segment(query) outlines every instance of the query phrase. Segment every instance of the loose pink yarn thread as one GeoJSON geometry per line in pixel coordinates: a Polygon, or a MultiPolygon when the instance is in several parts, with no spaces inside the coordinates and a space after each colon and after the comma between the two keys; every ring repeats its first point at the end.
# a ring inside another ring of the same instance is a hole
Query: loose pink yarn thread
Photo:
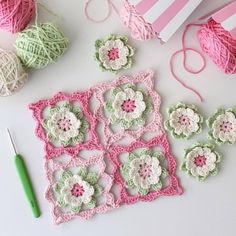
{"type": "Polygon", "coordinates": [[[232,37],[230,33],[224,29],[221,25],[212,19],[210,19],[207,24],[201,25],[201,26],[197,34],[198,36],[199,42],[202,49],[224,73],[228,74],[232,74],[236,73],[236,40],[232,37]]]}
{"type": "Polygon", "coordinates": [[[181,41],[182,45],[182,49],[179,50],[173,53],[170,59],[169,64],[173,78],[179,82],[182,86],[196,94],[196,96],[201,100],[199,101],[203,102],[203,98],[199,92],[195,89],[189,86],[178,77],[175,72],[173,64],[174,59],[179,53],[183,53],[183,63],[182,61],[185,70],[190,73],[193,74],[197,74],[204,70],[206,66],[206,62],[205,58],[201,52],[192,48],[186,47],[185,38],[188,31],[190,27],[195,26],[202,26],[202,24],[188,24],[185,28],[184,32],[183,33],[181,41]],[[199,55],[202,60],[202,64],[200,68],[196,70],[192,69],[187,66],[187,57],[186,53],[189,51],[190,51],[194,52],[199,55]]]}
{"type": "Polygon", "coordinates": [[[116,7],[113,3],[112,0],[106,0],[108,8],[107,14],[106,14],[104,18],[100,19],[95,19],[91,16],[90,15],[88,11],[89,6],[93,1],[94,0],[89,0],[85,3],[85,7],[84,9],[85,15],[87,19],[94,23],[101,23],[106,21],[110,16],[112,12],[112,10],[113,8],[115,12],[118,13],[118,11],[116,7]]]}
{"type": "Polygon", "coordinates": [[[10,32],[15,33],[19,32],[25,28],[29,23],[33,16],[35,12],[35,4],[34,0],[4,0],[0,1],[0,28],[10,32]]]}
{"type": "Polygon", "coordinates": [[[132,37],[138,40],[146,40],[150,39],[158,37],[157,36],[157,34],[153,29],[150,23],[147,23],[144,19],[136,10],[134,6],[130,4],[128,0],[124,0],[120,12],[120,16],[121,20],[125,26],[127,26],[131,31],[131,33],[132,37]]]}

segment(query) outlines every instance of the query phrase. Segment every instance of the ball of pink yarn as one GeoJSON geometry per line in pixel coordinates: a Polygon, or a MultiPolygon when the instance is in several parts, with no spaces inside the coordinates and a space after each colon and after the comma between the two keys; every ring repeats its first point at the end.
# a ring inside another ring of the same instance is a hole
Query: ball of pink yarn
{"type": "Polygon", "coordinates": [[[29,23],[33,16],[35,11],[35,4],[34,0],[1,0],[0,3],[0,28],[10,32],[15,33],[19,32],[25,28],[29,23]]]}
{"type": "Polygon", "coordinates": [[[157,36],[156,32],[153,29],[150,23],[147,23],[141,15],[136,11],[135,7],[128,2],[128,0],[124,0],[120,12],[120,16],[121,20],[124,24],[126,26],[131,30],[131,35],[134,39],[141,40],[146,40],[154,38],[158,37],[157,36]]]}
{"type": "Polygon", "coordinates": [[[199,30],[198,33],[198,37],[200,45],[203,51],[209,55],[209,56],[213,61],[224,73],[228,74],[232,74],[236,73],[236,40],[232,38],[232,37],[229,32],[224,29],[220,24],[216,22],[212,19],[210,19],[207,24],[202,25],[199,30]]]}

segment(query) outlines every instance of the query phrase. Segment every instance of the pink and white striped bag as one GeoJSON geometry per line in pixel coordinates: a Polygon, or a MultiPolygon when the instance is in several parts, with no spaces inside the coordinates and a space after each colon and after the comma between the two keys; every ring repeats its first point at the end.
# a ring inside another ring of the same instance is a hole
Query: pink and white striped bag
{"type": "Polygon", "coordinates": [[[126,26],[130,28],[131,32],[133,38],[140,40],[145,40],[153,38],[159,38],[162,42],[167,42],[171,37],[190,15],[198,6],[203,0],[123,0],[123,6],[120,12],[121,19],[126,26]]]}

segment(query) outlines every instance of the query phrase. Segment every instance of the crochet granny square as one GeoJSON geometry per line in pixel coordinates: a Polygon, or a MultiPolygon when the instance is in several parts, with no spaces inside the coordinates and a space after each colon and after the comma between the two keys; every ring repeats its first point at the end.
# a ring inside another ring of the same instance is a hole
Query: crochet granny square
{"type": "Polygon", "coordinates": [[[90,159],[86,159],[79,153],[73,157],[69,157],[67,161],[61,162],[57,158],[46,161],[45,166],[46,173],[49,184],[46,193],[46,199],[52,204],[54,221],[57,224],[68,221],[78,216],[84,219],[88,219],[97,213],[103,213],[117,206],[114,201],[114,196],[109,192],[113,184],[113,179],[105,172],[106,166],[104,159],[104,153],[102,152],[96,155],[91,155],[90,159]]]}
{"type": "Polygon", "coordinates": [[[70,95],[60,92],[50,99],[41,100],[35,103],[29,105],[29,107],[33,112],[33,116],[36,120],[37,124],[36,131],[36,135],[44,142],[45,146],[46,158],[50,158],[62,155],[63,154],[74,155],[74,152],[86,149],[92,150],[93,149],[101,149],[97,135],[95,131],[96,125],[96,120],[91,112],[89,108],[89,100],[92,94],[92,91],[88,91],[84,92],[76,92],[70,95]]]}
{"type": "Polygon", "coordinates": [[[125,137],[129,137],[133,140],[137,140],[145,133],[150,132],[154,132],[160,135],[165,133],[162,123],[162,118],[160,114],[160,104],[161,102],[159,94],[154,90],[153,71],[148,69],[133,76],[122,76],[110,83],[105,83],[99,86],[93,87],[94,94],[98,100],[99,104],[95,113],[96,117],[104,126],[105,143],[108,146],[120,140],[125,137]],[[115,129],[111,126],[115,125],[115,129]]]}
{"type": "Polygon", "coordinates": [[[114,165],[113,171],[114,181],[119,187],[119,193],[117,197],[117,204],[131,204],[140,201],[152,201],[160,196],[169,196],[179,194],[183,191],[182,190],[175,175],[176,167],[176,163],[174,157],[171,153],[166,135],[164,134],[154,138],[149,141],[136,141],[127,146],[115,145],[111,147],[107,155],[114,165]]]}
{"type": "Polygon", "coordinates": [[[139,201],[151,201],[160,196],[168,196],[181,194],[182,190],[175,175],[176,167],[176,161],[170,150],[169,143],[162,122],[162,117],[160,113],[160,98],[154,87],[153,72],[149,70],[144,70],[133,76],[122,76],[113,81],[92,87],[86,91],[67,94],[60,92],[50,99],[46,99],[29,105],[37,124],[36,129],[36,134],[45,144],[45,167],[48,184],[46,197],[53,207],[53,217],[56,224],[62,223],[77,217],[88,219],[97,213],[102,213],[125,204],[130,204],[139,201]]]}

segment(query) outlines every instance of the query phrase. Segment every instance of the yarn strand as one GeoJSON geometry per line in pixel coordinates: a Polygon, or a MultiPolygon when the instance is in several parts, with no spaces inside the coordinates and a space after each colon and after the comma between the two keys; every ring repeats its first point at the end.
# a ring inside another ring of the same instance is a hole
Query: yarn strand
{"type": "Polygon", "coordinates": [[[93,18],[94,17],[91,17],[88,11],[89,5],[95,0],[88,0],[85,4],[84,12],[87,19],[94,23],[100,23],[105,22],[111,15],[113,9],[118,15],[118,11],[116,7],[112,1],[113,0],[106,0],[108,8],[107,14],[106,14],[104,18],[98,20],[93,18]]]}
{"type": "Polygon", "coordinates": [[[185,41],[186,35],[190,27],[195,26],[200,26],[203,24],[190,24],[186,25],[185,29],[182,35],[181,43],[183,48],[173,53],[169,61],[169,65],[171,70],[171,73],[174,79],[179,82],[182,86],[191,91],[199,98],[202,103],[204,101],[202,96],[201,95],[197,90],[193,88],[188,85],[177,76],[175,71],[174,68],[173,63],[174,59],[179,53],[183,53],[183,59],[182,63],[186,71],[192,74],[198,74],[204,70],[206,66],[206,62],[205,58],[201,52],[197,50],[192,48],[186,47],[186,43],[185,41]],[[202,64],[199,69],[196,70],[189,67],[188,66],[186,60],[187,62],[187,52],[190,51],[191,51],[199,55],[202,60],[202,64]]]}

